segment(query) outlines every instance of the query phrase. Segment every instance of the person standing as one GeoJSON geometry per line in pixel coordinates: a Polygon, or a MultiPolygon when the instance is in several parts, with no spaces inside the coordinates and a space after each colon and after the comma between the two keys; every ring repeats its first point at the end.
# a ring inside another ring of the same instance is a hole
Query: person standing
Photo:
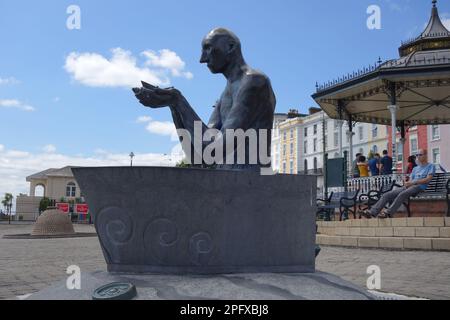
{"type": "Polygon", "coordinates": [[[369,177],[369,167],[366,161],[366,157],[362,155],[359,158],[358,163],[357,163],[360,175],[360,177],[369,177]]]}
{"type": "Polygon", "coordinates": [[[416,156],[412,155],[408,158],[408,161],[407,174],[411,174],[413,170],[417,165],[416,160],[416,156]]]}
{"type": "Polygon", "coordinates": [[[381,175],[390,175],[394,172],[392,171],[393,159],[388,155],[388,151],[384,149],[383,153],[383,157],[380,161],[381,165],[381,175]]]}
{"type": "Polygon", "coordinates": [[[380,164],[380,154],[377,153],[373,158],[369,160],[369,168],[372,176],[376,176],[380,175],[380,168],[379,170],[380,164]]]}
{"type": "Polygon", "coordinates": [[[352,164],[353,172],[353,178],[358,178],[360,177],[360,173],[358,165],[358,162],[361,155],[362,157],[362,154],[357,152],[356,157],[352,164]]]}

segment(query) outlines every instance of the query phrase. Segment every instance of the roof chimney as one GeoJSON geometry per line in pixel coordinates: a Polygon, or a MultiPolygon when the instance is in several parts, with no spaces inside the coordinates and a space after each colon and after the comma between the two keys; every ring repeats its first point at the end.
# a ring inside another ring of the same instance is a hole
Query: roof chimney
{"type": "Polygon", "coordinates": [[[319,108],[314,107],[310,107],[309,110],[309,115],[313,115],[314,114],[323,111],[319,108]]]}
{"type": "Polygon", "coordinates": [[[290,109],[288,112],[288,119],[291,119],[300,117],[300,115],[297,109],[290,109]]]}

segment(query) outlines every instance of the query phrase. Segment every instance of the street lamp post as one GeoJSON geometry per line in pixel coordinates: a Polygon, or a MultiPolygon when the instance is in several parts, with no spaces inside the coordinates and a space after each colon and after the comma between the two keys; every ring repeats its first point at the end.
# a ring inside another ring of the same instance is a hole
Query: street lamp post
{"type": "Polygon", "coordinates": [[[133,167],[133,159],[135,156],[135,155],[132,151],[129,156],[130,156],[131,161],[131,165],[129,166],[133,167]]]}
{"type": "Polygon", "coordinates": [[[8,217],[9,223],[8,223],[10,226],[11,222],[11,210],[12,204],[8,204],[9,208],[8,212],[9,211],[8,217]]]}

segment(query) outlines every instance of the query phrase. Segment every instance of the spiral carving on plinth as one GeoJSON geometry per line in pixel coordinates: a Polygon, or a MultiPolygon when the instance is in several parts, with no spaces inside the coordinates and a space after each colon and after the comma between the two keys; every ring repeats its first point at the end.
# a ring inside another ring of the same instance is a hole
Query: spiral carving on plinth
{"type": "Polygon", "coordinates": [[[113,245],[123,245],[129,242],[133,234],[133,222],[127,210],[121,208],[115,207],[109,207],[100,211],[97,217],[96,222],[96,227],[100,236],[105,240],[109,242],[113,245]]]}
{"type": "Polygon", "coordinates": [[[151,222],[147,227],[144,232],[144,245],[146,250],[149,251],[152,257],[160,263],[165,264],[171,263],[168,260],[170,256],[168,253],[168,248],[174,246],[178,240],[178,231],[177,227],[173,221],[167,219],[161,218],[151,222]]]}
{"type": "Polygon", "coordinates": [[[213,250],[213,242],[211,237],[208,233],[204,232],[200,232],[192,236],[190,240],[189,245],[190,258],[192,262],[196,265],[208,265],[211,258],[211,254],[213,250]]]}

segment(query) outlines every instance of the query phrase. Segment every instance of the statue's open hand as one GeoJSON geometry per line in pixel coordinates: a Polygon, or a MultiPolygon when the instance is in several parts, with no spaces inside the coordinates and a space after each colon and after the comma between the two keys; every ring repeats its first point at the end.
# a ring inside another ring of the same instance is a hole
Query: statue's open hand
{"type": "Polygon", "coordinates": [[[181,93],[176,89],[172,88],[162,89],[158,87],[153,86],[143,82],[143,88],[133,88],[133,91],[142,105],[153,108],[160,108],[174,105],[181,95],[181,93]]]}

